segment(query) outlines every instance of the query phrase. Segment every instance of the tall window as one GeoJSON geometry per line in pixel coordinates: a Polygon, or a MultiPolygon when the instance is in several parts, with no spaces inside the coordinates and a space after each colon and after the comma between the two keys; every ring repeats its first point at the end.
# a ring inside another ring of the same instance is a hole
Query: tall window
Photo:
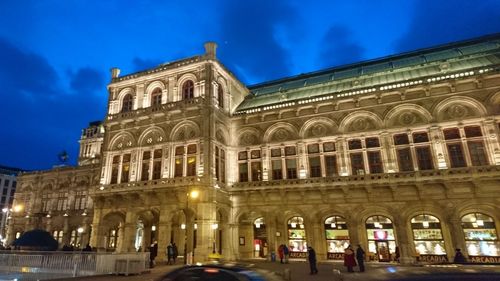
{"type": "Polygon", "coordinates": [[[461,139],[460,132],[458,128],[449,128],[444,130],[443,129],[444,139],[445,139],[451,168],[464,167],[466,166],[466,163],[464,155],[463,150],[461,139]]]}
{"type": "Polygon", "coordinates": [[[68,192],[60,192],[58,195],[57,206],[57,210],[60,211],[66,210],[68,206],[68,192]]]}
{"type": "Polygon", "coordinates": [[[50,210],[50,195],[47,193],[43,193],[42,196],[42,211],[45,212],[49,212],[50,210]]]}
{"type": "Polygon", "coordinates": [[[181,177],[185,175],[188,176],[196,176],[197,168],[196,170],[197,160],[197,144],[191,144],[186,146],[177,146],[175,149],[175,158],[174,177],[181,177]]]}
{"type": "Polygon", "coordinates": [[[53,230],[53,235],[54,239],[58,241],[60,246],[62,243],[63,236],[64,232],[61,230],[55,230],[54,232],[53,230]]]}
{"type": "Polygon", "coordinates": [[[78,248],[79,247],[81,247],[81,234],[76,230],[72,230],[71,233],[70,241],[70,245],[71,245],[78,248]]]}
{"type": "Polygon", "coordinates": [[[130,178],[129,179],[130,173],[130,164],[131,154],[124,154],[123,157],[122,162],[121,181],[119,182],[125,183],[129,182],[130,178]]]}
{"type": "Polygon", "coordinates": [[[365,169],[363,153],[361,149],[363,148],[362,145],[362,141],[359,139],[353,139],[348,141],[348,148],[350,152],[351,168],[352,175],[364,175],[365,173],[365,169]]]}
{"type": "Polygon", "coordinates": [[[184,83],[182,87],[182,96],[184,100],[194,98],[194,85],[193,81],[189,80],[185,82],[184,83]]]}
{"type": "Polygon", "coordinates": [[[119,167],[120,161],[120,157],[121,156],[117,155],[113,157],[112,163],[112,167],[110,184],[116,184],[118,181],[119,167]]]}
{"type": "Polygon", "coordinates": [[[86,208],[87,200],[87,195],[85,191],[76,191],[74,205],[74,209],[77,210],[82,210],[86,208]]]}
{"type": "Polygon", "coordinates": [[[108,246],[107,244],[108,249],[116,249],[117,245],[118,237],[118,230],[117,228],[115,229],[110,229],[108,233],[107,242],[108,240],[108,246]]]}
{"type": "Polygon", "coordinates": [[[225,161],[225,150],[216,146],[215,149],[215,169],[216,177],[217,181],[219,181],[224,183],[225,181],[226,168],[225,161]]]}
{"type": "Polygon", "coordinates": [[[293,217],[288,220],[288,244],[290,252],[290,258],[306,258],[307,248],[306,234],[303,217],[293,217]]]}
{"type": "Polygon", "coordinates": [[[272,148],[271,151],[271,169],[272,173],[271,174],[271,178],[274,180],[279,180],[283,179],[282,154],[282,149],[280,148],[272,148]]]}
{"type": "Polygon", "coordinates": [[[337,162],[335,152],[336,151],[334,142],[326,142],[324,143],[323,144],[323,149],[325,168],[325,175],[328,177],[334,176],[338,174],[337,167],[337,162]]]}
{"type": "Polygon", "coordinates": [[[187,146],[187,170],[186,175],[189,176],[196,176],[196,160],[197,154],[196,156],[197,150],[197,146],[196,144],[192,144],[187,146]]]}
{"type": "Polygon", "coordinates": [[[160,106],[162,101],[162,90],[159,88],[155,88],[152,93],[151,96],[151,106],[153,107],[160,106]]]}
{"type": "Polygon", "coordinates": [[[145,181],[149,180],[150,168],[151,152],[149,151],[144,151],[142,157],[141,179],[141,181],[145,181]]]}
{"type": "Polygon", "coordinates": [[[132,111],[133,107],[133,98],[131,94],[128,94],[123,98],[122,103],[122,107],[121,112],[127,112],[132,111]]]}
{"type": "Polygon", "coordinates": [[[468,126],[464,128],[465,135],[467,139],[467,145],[471,161],[472,166],[477,166],[490,165],[487,158],[486,149],[484,145],[483,135],[480,126],[468,126]]]}
{"type": "Polygon", "coordinates": [[[398,134],[393,136],[394,143],[396,147],[397,160],[400,172],[409,171],[413,171],[414,169],[412,156],[411,151],[411,149],[409,145],[409,141],[408,134],[404,133],[402,134],[398,134]]]}
{"type": "Polygon", "coordinates": [[[427,132],[417,132],[413,134],[413,142],[415,145],[415,153],[417,160],[417,165],[419,170],[430,170],[434,169],[433,160],[429,139],[427,132]]]}
{"type": "Polygon", "coordinates": [[[262,181],[262,168],[261,155],[260,150],[252,150],[250,151],[242,151],[238,153],[238,158],[239,176],[240,182],[255,181],[262,181]],[[248,157],[250,154],[250,158],[248,157]]]}
{"type": "Polygon", "coordinates": [[[286,146],[284,149],[285,153],[285,157],[286,177],[288,179],[296,179],[298,174],[297,173],[297,164],[296,147],[294,146],[286,146]]]}
{"type": "Polygon", "coordinates": [[[175,162],[174,173],[174,177],[182,177],[183,175],[184,157],[185,147],[183,146],[177,146],[175,149],[175,162]]]}
{"type": "Polygon", "coordinates": [[[368,251],[376,256],[379,261],[391,261],[391,254],[394,254],[396,250],[396,243],[394,233],[393,225],[392,221],[388,218],[384,216],[377,215],[370,217],[366,220],[366,226],[368,242],[368,251]]]}
{"type": "Polygon", "coordinates": [[[309,168],[309,176],[312,177],[321,177],[321,162],[319,152],[320,154],[319,148],[319,144],[309,144],[307,147],[308,152],[309,168]]]}
{"type": "Polygon", "coordinates": [[[222,87],[223,86],[219,84],[217,92],[217,97],[218,105],[220,108],[224,108],[224,92],[222,87]]]}
{"type": "Polygon", "coordinates": [[[163,152],[162,154],[162,149],[155,149],[153,155],[154,155],[153,164],[153,173],[152,178],[153,180],[160,179],[162,176],[162,158],[163,152]]]}
{"type": "Polygon", "coordinates": [[[325,219],[325,233],[327,245],[327,259],[343,259],[343,255],[344,251],[350,244],[350,240],[346,221],[343,217],[337,216],[333,216],[325,219]]]}

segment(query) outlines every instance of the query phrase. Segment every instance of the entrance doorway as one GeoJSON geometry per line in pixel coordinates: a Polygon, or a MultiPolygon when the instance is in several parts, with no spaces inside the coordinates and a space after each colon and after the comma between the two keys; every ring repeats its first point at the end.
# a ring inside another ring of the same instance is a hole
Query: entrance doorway
{"type": "Polygon", "coordinates": [[[268,252],[267,235],[266,227],[263,218],[259,218],[255,220],[253,225],[254,231],[253,252],[254,252],[253,256],[255,257],[259,257],[263,258],[267,256],[268,252]]]}
{"type": "Polygon", "coordinates": [[[391,261],[391,257],[389,248],[389,244],[388,241],[382,241],[378,240],[380,241],[375,241],[377,254],[378,256],[378,260],[382,262],[387,262],[391,261]]]}

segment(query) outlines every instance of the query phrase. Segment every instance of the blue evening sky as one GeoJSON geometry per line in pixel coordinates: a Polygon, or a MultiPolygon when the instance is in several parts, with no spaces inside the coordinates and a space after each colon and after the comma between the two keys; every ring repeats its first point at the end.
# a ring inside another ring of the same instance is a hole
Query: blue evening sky
{"type": "Polygon", "coordinates": [[[103,119],[107,108],[106,86],[110,79],[109,68],[117,66],[125,74],[149,68],[158,64],[203,53],[203,43],[207,41],[218,42],[218,58],[247,85],[362,60],[370,59],[449,42],[500,32],[500,1],[491,0],[471,1],[447,0],[377,0],[338,1],[332,0],[305,1],[293,0],[254,0],[170,1],[148,0],[127,1],[109,0],[101,1],[79,0],[2,0],[0,7],[0,164],[31,170],[49,168],[58,163],[58,153],[65,150],[69,153],[70,163],[75,164],[78,156],[78,140],[82,129],[91,121],[103,119]]]}

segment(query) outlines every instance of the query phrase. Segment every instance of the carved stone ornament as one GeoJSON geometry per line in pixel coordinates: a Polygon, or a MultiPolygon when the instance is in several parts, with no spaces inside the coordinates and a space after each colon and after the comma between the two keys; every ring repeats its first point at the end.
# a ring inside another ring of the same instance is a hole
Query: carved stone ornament
{"type": "Polygon", "coordinates": [[[240,139],[240,145],[246,146],[251,145],[252,145],[256,144],[257,140],[257,137],[254,135],[250,133],[246,133],[242,135],[240,139]]]}
{"type": "Polygon", "coordinates": [[[288,139],[289,139],[290,134],[286,129],[280,128],[276,130],[276,131],[273,135],[273,139],[276,141],[284,141],[288,139]]]}
{"type": "Polygon", "coordinates": [[[316,124],[311,128],[311,132],[312,136],[319,137],[321,136],[325,136],[327,132],[327,128],[322,124],[316,124]]]}
{"type": "Polygon", "coordinates": [[[466,116],[467,116],[468,111],[466,107],[458,104],[459,105],[453,105],[448,108],[447,112],[450,118],[462,118],[466,116]]]}
{"type": "Polygon", "coordinates": [[[410,125],[416,123],[417,119],[417,118],[414,113],[408,112],[403,112],[399,117],[399,123],[402,125],[410,125]]]}
{"type": "Polygon", "coordinates": [[[369,126],[369,125],[368,121],[364,118],[360,118],[358,119],[357,119],[353,122],[351,127],[353,131],[357,131],[366,130],[369,126]]]}

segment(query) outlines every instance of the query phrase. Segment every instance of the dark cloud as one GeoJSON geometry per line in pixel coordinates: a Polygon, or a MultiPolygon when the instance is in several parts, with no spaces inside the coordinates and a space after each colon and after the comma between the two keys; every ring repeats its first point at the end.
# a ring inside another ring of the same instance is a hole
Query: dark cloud
{"type": "Polygon", "coordinates": [[[280,27],[294,25],[297,17],[294,9],[284,0],[276,1],[259,0],[255,1],[229,1],[225,3],[221,12],[219,21],[220,31],[218,39],[221,59],[244,83],[269,80],[290,74],[290,62],[285,48],[280,43],[276,32],[280,27]]]}
{"type": "Polygon", "coordinates": [[[82,127],[87,126],[88,121],[103,118],[106,101],[106,95],[98,96],[96,90],[100,81],[95,72],[90,69],[77,69],[70,82],[72,88],[68,90],[63,87],[59,76],[53,66],[43,57],[37,54],[23,50],[0,38],[0,97],[3,102],[0,117],[3,133],[0,142],[1,165],[14,166],[26,169],[46,169],[57,162],[57,154],[63,150],[67,150],[71,157],[70,161],[75,164],[78,154],[78,141],[82,127]],[[89,85],[85,85],[85,80],[89,81],[89,85]],[[92,95],[87,94],[93,91],[92,95]]]}
{"type": "Polygon", "coordinates": [[[81,93],[88,93],[98,91],[105,89],[104,75],[97,70],[89,67],[80,68],[76,73],[70,73],[70,86],[73,91],[81,93]]]}
{"type": "Polygon", "coordinates": [[[330,27],[324,36],[320,51],[319,64],[323,67],[331,67],[359,61],[363,58],[364,49],[351,38],[351,31],[345,26],[336,25],[331,27],[330,27]]]}
{"type": "Polygon", "coordinates": [[[426,47],[480,36],[486,34],[500,32],[500,1],[494,0],[468,1],[445,0],[435,2],[421,1],[416,1],[414,9],[415,13],[406,36],[402,37],[396,44],[396,51],[400,52],[413,50],[419,48],[426,47]]]}
{"type": "Polygon", "coordinates": [[[135,72],[146,70],[146,69],[150,69],[156,67],[162,63],[162,62],[158,60],[148,59],[144,59],[136,57],[135,57],[132,62],[132,71],[135,72]]]}

